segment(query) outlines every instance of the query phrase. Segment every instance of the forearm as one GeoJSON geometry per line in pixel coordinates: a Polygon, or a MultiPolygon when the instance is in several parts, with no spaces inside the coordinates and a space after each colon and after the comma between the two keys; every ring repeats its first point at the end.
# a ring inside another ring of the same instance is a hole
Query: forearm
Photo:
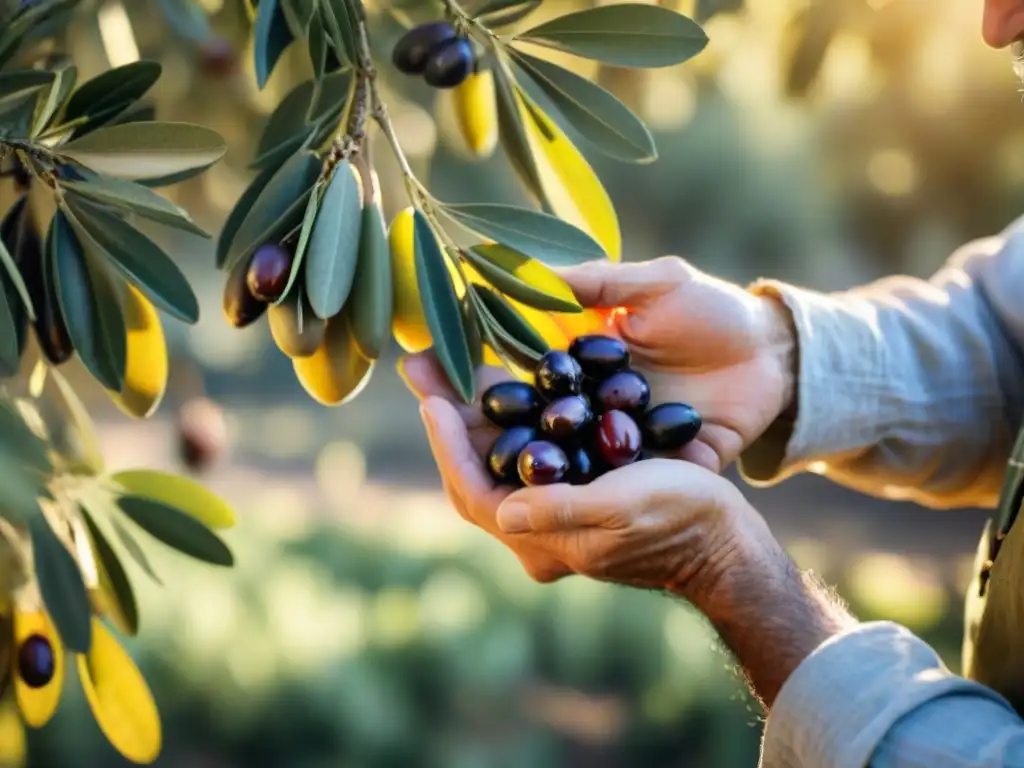
{"type": "Polygon", "coordinates": [[[1012,241],[990,240],[966,245],[931,282],[899,277],[840,294],[824,295],[774,283],[759,284],[754,290],[773,296],[791,309],[797,330],[799,355],[793,419],[782,418],[743,456],[742,469],[751,482],[770,483],[809,467],[860,491],[892,498],[911,498],[930,506],[992,505],[999,490],[1003,463],[1024,406],[1024,318],[1012,287],[1024,281],[1024,249],[1012,241]]]}

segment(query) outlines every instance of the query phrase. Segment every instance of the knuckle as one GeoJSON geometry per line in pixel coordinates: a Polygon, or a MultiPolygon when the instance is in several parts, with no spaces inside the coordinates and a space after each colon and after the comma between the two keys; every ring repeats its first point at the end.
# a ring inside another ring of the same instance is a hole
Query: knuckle
{"type": "Polygon", "coordinates": [[[652,265],[656,267],[659,273],[659,279],[675,283],[681,283],[689,280],[692,274],[692,267],[684,260],[677,256],[663,256],[655,260],[652,265]]]}

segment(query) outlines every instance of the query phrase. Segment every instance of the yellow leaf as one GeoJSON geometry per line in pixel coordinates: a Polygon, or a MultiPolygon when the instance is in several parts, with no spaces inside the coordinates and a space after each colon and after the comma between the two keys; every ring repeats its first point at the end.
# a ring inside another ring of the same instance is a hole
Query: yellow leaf
{"type": "Polygon", "coordinates": [[[310,396],[323,405],[340,405],[358,395],[370,380],[374,362],[362,354],[351,331],[347,315],[343,313],[328,321],[325,337],[313,356],[293,359],[293,365],[297,378],[310,396]]]}
{"type": "Polygon", "coordinates": [[[168,379],[168,356],[164,333],[158,314],[152,304],[133,286],[126,285],[123,304],[127,331],[127,354],[124,384],[120,393],[110,393],[112,400],[128,415],[138,418],[147,418],[156,410],[165,393],[168,379]]]}
{"type": "Polygon", "coordinates": [[[110,479],[119,484],[129,493],[151,499],[180,510],[192,516],[212,529],[225,529],[233,527],[236,523],[236,516],[232,508],[221,498],[200,484],[188,478],[164,472],[151,470],[128,470],[113,474],[110,479]]]}
{"type": "Polygon", "coordinates": [[[611,261],[621,261],[621,235],[616,211],[603,185],[587,161],[556,124],[546,116],[526,94],[516,88],[520,117],[525,129],[543,190],[556,215],[588,233],[601,244],[611,261]]]}
{"type": "Polygon", "coordinates": [[[489,69],[471,75],[453,91],[452,95],[459,131],[474,156],[481,159],[489,157],[497,144],[498,136],[498,120],[494,76],[489,69]]]}
{"type": "Polygon", "coordinates": [[[148,686],[131,658],[101,621],[94,618],[92,624],[92,644],[88,654],[76,656],[79,675],[86,698],[101,730],[109,741],[124,757],[138,764],[151,764],[160,753],[162,738],[161,724],[158,711],[148,686]]]}
{"type": "Polygon", "coordinates": [[[24,727],[13,701],[8,699],[0,708],[0,768],[21,768],[25,765],[26,751],[26,736],[24,727]]]}
{"type": "Polygon", "coordinates": [[[64,673],[64,649],[48,616],[44,611],[21,611],[16,608],[14,612],[14,649],[13,658],[16,698],[19,709],[26,724],[34,728],[40,728],[50,720],[58,707],[63,687],[64,673]],[[18,650],[23,642],[33,635],[39,635],[48,640],[53,650],[54,658],[54,674],[50,682],[39,688],[30,687],[22,678],[18,670],[18,650]]]}

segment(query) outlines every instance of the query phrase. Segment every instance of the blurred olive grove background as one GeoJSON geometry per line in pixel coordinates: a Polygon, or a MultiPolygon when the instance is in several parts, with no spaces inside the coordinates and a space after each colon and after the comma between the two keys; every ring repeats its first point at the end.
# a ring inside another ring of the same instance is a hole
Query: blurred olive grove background
{"type": "MultiPolygon", "coordinates": [[[[326,411],[307,399],[262,322],[244,332],[230,329],[220,316],[221,276],[213,268],[212,244],[184,235],[174,247],[200,296],[205,316],[194,330],[172,323],[172,384],[156,419],[134,424],[114,412],[85,376],[74,377],[96,418],[110,466],[177,467],[174,412],[188,398],[205,393],[226,407],[231,436],[230,454],[203,478],[238,507],[242,524],[232,540],[240,565],[234,573],[214,573],[185,562],[164,565],[166,587],[144,605],[143,631],[132,649],[155,692],[168,735],[159,765],[210,768],[440,767],[444,768],[746,766],[756,763],[760,717],[711,634],[687,607],[661,596],[575,580],[542,587],[531,583],[510,556],[447,508],[414,405],[393,369],[394,353],[355,404],[326,411]]],[[[966,239],[994,233],[1024,211],[1024,111],[1007,54],[988,51],[979,40],[980,3],[963,0],[724,0],[662,1],[704,23],[711,44],[683,67],[645,72],[585,69],[635,109],[654,129],[662,157],[652,166],[629,166],[588,155],[618,205],[628,260],[679,253],[706,270],[744,282],[765,275],[832,290],[899,270],[926,276],[966,239]]],[[[958,667],[961,594],[982,517],[977,511],[935,513],[904,504],[869,501],[806,476],[752,496],[799,560],[836,582],[862,618],[894,617],[926,635],[958,667]]],[[[248,179],[246,166],[267,115],[295,82],[309,75],[304,50],[288,52],[264,92],[255,88],[241,3],[204,1],[241,61],[233,71],[157,25],[158,2],[107,0],[96,17],[74,27],[68,41],[83,77],[139,57],[160,59],[166,72],[154,91],[161,116],[202,123],[222,132],[231,147],[225,163],[168,193],[215,232],[248,179]]],[[[445,98],[397,75],[388,79],[389,106],[405,150],[441,199],[517,202],[519,188],[503,157],[471,164],[461,149],[445,98]]],[[[32,765],[89,767],[120,765],[73,691],[53,724],[31,737],[32,765]]],[[[426,1],[370,2],[382,61],[403,27],[383,9],[399,7],[406,22],[434,11],[426,1]]],[[[386,216],[406,205],[397,170],[378,141],[386,216]]],[[[588,4],[580,0],[545,0],[535,20],[588,4]]]]}

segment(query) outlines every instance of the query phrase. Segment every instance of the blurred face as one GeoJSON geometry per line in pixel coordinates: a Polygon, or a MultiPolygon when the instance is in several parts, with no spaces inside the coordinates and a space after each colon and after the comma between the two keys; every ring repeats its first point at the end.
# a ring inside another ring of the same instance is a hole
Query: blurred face
{"type": "Polygon", "coordinates": [[[984,7],[982,29],[983,38],[988,45],[994,48],[1002,48],[1013,45],[1016,49],[1021,47],[1018,43],[1024,42],[1024,0],[984,0],[984,7]]]}

